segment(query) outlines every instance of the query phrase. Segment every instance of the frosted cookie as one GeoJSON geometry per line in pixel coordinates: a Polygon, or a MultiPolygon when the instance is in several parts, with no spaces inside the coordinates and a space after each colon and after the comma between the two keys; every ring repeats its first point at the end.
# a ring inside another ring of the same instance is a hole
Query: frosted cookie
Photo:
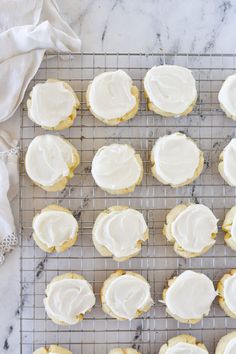
{"type": "Polygon", "coordinates": [[[224,149],[220,155],[220,161],[218,167],[220,173],[223,179],[231,186],[236,186],[236,137],[229,142],[229,143],[224,149]]]}
{"type": "Polygon", "coordinates": [[[172,117],[184,116],[191,112],[196,102],[197,98],[196,82],[190,70],[180,66],[170,65],[153,66],[147,73],[144,79],[144,89],[147,99],[148,109],[163,116],[172,117]]]}
{"type": "Polygon", "coordinates": [[[143,164],[140,155],[136,153],[134,149],[130,145],[124,144],[112,144],[110,145],[101,147],[96,153],[93,159],[91,172],[96,183],[100,188],[112,194],[126,194],[134,191],[135,187],[141,183],[143,175],[143,164]]]}
{"type": "Polygon", "coordinates": [[[177,254],[183,257],[187,258],[199,256],[208,251],[215,243],[215,239],[218,231],[217,224],[218,221],[210,209],[204,205],[198,204],[189,204],[191,205],[180,204],[172,209],[166,216],[166,223],[163,229],[163,233],[166,237],[168,241],[174,244],[174,249],[177,254]]]}
{"type": "Polygon", "coordinates": [[[104,123],[110,125],[115,125],[128,120],[134,117],[138,110],[139,102],[139,95],[138,88],[132,84],[132,79],[122,70],[118,70],[111,72],[105,72],[95,77],[91,84],[88,87],[86,97],[87,105],[91,113],[98,119],[104,123]]]}
{"type": "Polygon", "coordinates": [[[121,320],[131,320],[140,316],[149,310],[153,304],[150,291],[150,286],[144,277],[137,273],[127,271],[118,270],[110,275],[110,277],[105,281],[101,290],[101,297],[102,307],[103,311],[112,317],[121,320]]]}
{"type": "Polygon", "coordinates": [[[220,280],[217,286],[217,289],[219,297],[219,303],[221,307],[225,312],[227,315],[233,318],[236,318],[236,269],[232,269],[230,272],[225,274],[220,280]]]}
{"type": "Polygon", "coordinates": [[[132,348],[115,348],[111,350],[110,349],[109,354],[141,354],[141,353],[132,348]]]}
{"type": "Polygon", "coordinates": [[[228,76],[224,82],[219,92],[218,97],[219,102],[221,108],[230,119],[236,120],[236,104],[235,106],[236,98],[236,73],[232,75],[228,76]]]}
{"type": "Polygon", "coordinates": [[[32,223],[33,233],[33,237],[38,246],[44,251],[49,253],[56,252],[62,252],[74,245],[77,239],[78,233],[78,224],[71,212],[67,209],[57,205],[50,205],[43,209],[42,209],[40,213],[35,216],[32,223]]]}
{"type": "Polygon", "coordinates": [[[48,285],[46,289],[46,298],[44,298],[44,303],[45,309],[49,318],[55,323],[61,325],[73,325],[83,320],[84,316],[86,312],[90,312],[92,308],[95,304],[95,297],[93,292],[92,287],[82,276],[74,273],[67,273],[60,276],[56,276],[48,285]]]}
{"type": "Polygon", "coordinates": [[[27,174],[35,184],[45,190],[54,192],[63,190],[68,182],[73,176],[73,172],[80,162],[80,157],[78,152],[74,146],[68,141],[59,136],[46,134],[34,138],[29,145],[25,157],[25,166],[27,174]]]}
{"type": "Polygon", "coordinates": [[[33,354],[73,354],[72,352],[60,346],[55,345],[51,345],[47,347],[42,347],[33,352],[33,354]]]}
{"type": "Polygon", "coordinates": [[[174,133],[174,134],[163,136],[156,141],[151,153],[152,173],[155,178],[162,183],[171,185],[174,188],[180,187],[192,183],[201,173],[203,168],[204,162],[203,154],[192,140],[185,135],[180,133],[174,133]]]}
{"type": "Polygon", "coordinates": [[[138,212],[138,211],[125,206],[113,206],[99,214],[95,222],[92,233],[94,245],[98,252],[103,256],[107,257],[112,256],[114,260],[119,262],[124,261],[138,254],[141,249],[142,243],[148,239],[148,229],[142,213],[138,212]]]}
{"type": "Polygon", "coordinates": [[[27,102],[28,111],[28,115],[31,120],[35,123],[39,125],[43,128],[49,130],[61,130],[70,127],[73,123],[76,116],[76,109],[79,109],[80,103],[75,93],[71,87],[68,83],[62,81],[49,79],[44,83],[39,83],[34,86],[30,94],[30,97],[27,102]]]}
{"type": "Polygon", "coordinates": [[[193,324],[199,322],[204,316],[208,315],[211,305],[217,294],[214,288],[213,282],[205,275],[200,273],[197,273],[193,271],[187,270],[180,274],[180,275],[173,278],[168,281],[168,286],[163,292],[163,301],[166,306],[166,310],[168,314],[177,320],[183,323],[188,323],[193,324]]]}
{"type": "Polygon", "coordinates": [[[209,354],[208,350],[207,349],[203,343],[197,341],[197,339],[191,335],[184,334],[172,338],[168,340],[168,342],[161,347],[159,351],[159,354],[209,354]]]}
{"type": "Polygon", "coordinates": [[[223,231],[226,233],[224,238],[227,245],[233,249],[235,252],[236,250],[236,206],[234,206],[228,211],[225,217],[225,219],[222,226],[223,231]]]}
{"type": "Polygon", "coordinates": [[[215,354],[235,354],[236,352],[236,331],[234,331],[222,337],[219,341],[216,348],[215,354]]]}

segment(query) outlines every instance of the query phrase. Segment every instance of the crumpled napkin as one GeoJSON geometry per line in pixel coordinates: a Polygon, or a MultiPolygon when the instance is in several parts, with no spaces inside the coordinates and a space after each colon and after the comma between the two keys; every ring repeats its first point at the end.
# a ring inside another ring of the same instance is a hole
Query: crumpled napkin
{"type": "Polygon", "coordinates": [[[18,152],[19,150],[17,144],[18,144],[17,140],[12,140],[10,136],[6,131],[0,130],[0,265],[4,260],[4,255],[12,249],[17,245],[18,241],[13,214],[11,209],[10,202],[16,195],[18,191],[18,152]]]}
{"type": "Polygon", "coordinates": [[[44,54],[46,50],[53,52],[66,52],[70,53],[80,51],[81,45],[81,41],[66,22],[61,17],[55,0],[0,0],[0,73],[0,122],[6,120],[11,117],[18,107],[22,100],[27,87],[29,83],[37,71],[43,59],[44,54]]]}

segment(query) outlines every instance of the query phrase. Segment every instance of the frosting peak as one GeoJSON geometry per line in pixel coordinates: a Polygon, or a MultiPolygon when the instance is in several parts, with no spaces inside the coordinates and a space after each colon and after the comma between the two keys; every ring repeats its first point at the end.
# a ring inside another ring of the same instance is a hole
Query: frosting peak
{"type": "Polygon", "coordinates": [[[88,94],[89,96],[89,104],[94,114],[104,119],[109,120],[123,117],[126,114],[132,110],[136,105],[136,98],[132,94],[131,90],[132,86],[132,81],[130,77],[122,70],[118,70],[111,72],[105,72],[95,77],[90,86],[88,94]]]}

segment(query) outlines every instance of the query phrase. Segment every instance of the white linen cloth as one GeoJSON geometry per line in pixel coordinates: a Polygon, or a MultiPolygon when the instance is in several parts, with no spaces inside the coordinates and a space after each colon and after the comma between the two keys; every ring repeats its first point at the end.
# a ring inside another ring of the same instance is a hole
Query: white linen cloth
{"type": "Polygon", "coordinates": [[[18,153],[17,140],[12,140],[10,136],[4,131],[0,129],[0,265],[4,260],[4,255],[17,245],[18,241],[14,220],[11,209],[10,202],[16,195],[18,191],[18,153]]]}
{"type": "Polygon", "coordinates": [[[45,50],[52,52],[78,52],[81,47],[81,41],[66,22],[62,18],[59,13],[55,0],[0,0],[0,7],[0,85],[0,122],[6,120],[13,115],[23,98],[26,89],[29,83],[37,71],[42,61],[45,50]]]}

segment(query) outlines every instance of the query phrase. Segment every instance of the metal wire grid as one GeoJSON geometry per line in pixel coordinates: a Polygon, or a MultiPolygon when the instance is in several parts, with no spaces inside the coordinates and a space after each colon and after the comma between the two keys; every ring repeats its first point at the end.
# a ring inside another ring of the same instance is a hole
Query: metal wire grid
{"type": "Polygon", "coordinates": [[[192,201],[202,203],[211,208],[221,223],[227,210],[235,204],[235,189],[226,185],[218,173],[217,168],[219,154],[230,139],[235,136],[235,123],[225,117],[218,104],[217,95],[223,81],[227,76],[235,71],[235,55],[223,55],[151,54],[77,54],[51,56],[47,55],[25,96],[21,111],[21,154],[20,194],[21,246],[21,279],[22,303],[21,326],[21,353],[28,354],[40,346],[57,343],[68,348],[74,353],[106,353],[113,347],[133,346],[143,353],[158,353],[160,345],[173,336],[183,333],[189,333],[194,335],[205,343],[212,354],[219,338],[236,327],[236,321],[226,317],[215,301],[208,316],[196,325],[181,324],[165,314],[165,307],[158,301],[168,278],[186,269],[192,269],[205,273],[216,283],[227,270],[236,266],[235,253],[224,245],[222,232],[219,232],[216,245],[204,256],[188,260],[178,257],[167,243],[161,233],[167,211],[179,203],[192,201]],[[32,86],[49,78],[56,78],[68,81],[82,102],[74,126],[59,133],[70,140],[80,153],[82,161],[73,178],[64,191],[57,193],[48,193],[33,185],[26,175],[24,168],[24,155],[28,145],[35,136],[46,133],[39,127],[34,125],[27,117],[26,101],[32,86]],[[142,248],[141,254],[128,261],[119,264],[108,258],[101,257],[94,248],[91,237],[91,232],[94,221],[99,212],[112,205],[129,205],[143,212],[150,229],[150,239],[142,248]],[[163,63],[178,64],[190,68],[197,81],[198,101],[194,110],[187,118],[162,118],[147,111],[143,91],[142,80],[149,67],[163,63]],[[86,108],[85,93],[89,82],[96,75],[106,70],[113,70],[119,68],[124,69],[132,78],[140,90],[141,99],[139,112],[135,118],[116,127],[105,126],[93,117],[86,108]],[[202,174],[195,183],[175,190],[159,183],[151,176],[149,156],[151,148],[158,137],[180,130],[192,138],[205,153],[205,166],[202,174]],[[141,154],[144,164],[144,178],[141,186],[137,187],[134,193],[122,196],[115,196],[105,193],[96,186],[90,172],[91,161],[98,148],[112,142],[129,143],[141,154]],[[46,316],[43,304],[44,293],[46,286],[54,276],[69,271],[81,273],[93,285],[97,300],[95,308],[87,315],[82,323],[69,327],[57,326],[46,316]],[[155,305],[148,313],[133,321],[118,321],[107,316],[101,310],[99,292],[103,282],[112,272],[120,268],[139,272],[150,282],[155,305]],[[31,222],[35,213],[50,203],[57,203],[72,210],[80,225],[79,241],[73,248],[59,255],[47,255],[36,246],[32,238],[31,222]]]}

